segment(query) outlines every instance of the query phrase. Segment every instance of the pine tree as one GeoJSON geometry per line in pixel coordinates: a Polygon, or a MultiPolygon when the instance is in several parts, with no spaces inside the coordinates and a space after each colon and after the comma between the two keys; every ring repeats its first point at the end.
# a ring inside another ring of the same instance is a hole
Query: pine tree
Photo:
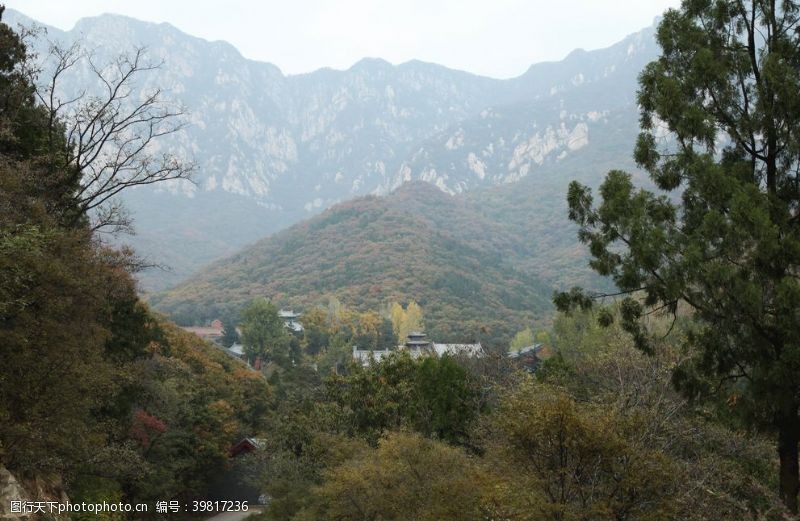
{"type": "Polygon", "coordinates": [[[395,349],[398,344],[398,339],[394,332],[391,321],[389,319],[383,318],[379,330],[379,337],[377,349],[395,349]]]}
{"type": "MultiPolygon", "coordinates": [[[[636,163],[648,172],[658,192],[635,188],[628,173],[611,170],[599,190],[601,201],[596,206],[590,189],[575,182],[569,186],[569,217],[580,225],[579,238],[590,247],[593,269],[612,278],[625,297],[621,304],[623,325],[645,352],[652,349],[651,337],[642,319],[651,312],[676,313],[685,307],[694,320],[685,341],[690,358],[673,374],[676,385],[690,397],[705,396],[721,388],[729,391],[732,407],[750,424],[776,433],[780,462],[780,496],[789,510],[797,513],[800,388],[800,127],[800,55],[798,3],[789,1],[684,0],[681,9],[667,11],[656,33],[663,54],[640,75],[641,132],[635,148],[636,163]]],[[[577,289],[555,296],[559,309],[591,306],[593,296],[577,289]]]]}
{"type": "Polygon", "coordinates": [[[240,341],[239,335],[236,329],[236,325],[234,320],[230,319],[226,319],[223,324],[223,335],[221,340],[222,346],[229,348],[240,341]]]}

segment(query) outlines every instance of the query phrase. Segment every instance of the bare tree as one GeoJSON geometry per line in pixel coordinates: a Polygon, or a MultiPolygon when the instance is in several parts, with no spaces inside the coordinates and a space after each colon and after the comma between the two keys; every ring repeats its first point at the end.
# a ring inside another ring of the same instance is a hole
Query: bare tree
{"type": "Polygon", "coordinates": [[[161,88],[146,90],[138,86],[141,77],[163,65],[149,61],[144,48],[137,48],[101,64],[93,53],[87,52],[79,42],[65,48],[51,42],[49,56],[49,75],[46,84],[39,83],[38,98],[50,111],[50,140],[54,142],[55,133],[65,132],[68,145],[60,161],[77,179],[77,189],[73,196],[81,215],[90,215],[92,230],[116,233],[130,230],[131,218],[116,196],[128,188],[172,180],[189,179],[195,165],[169,152],[160,152],[156,140],[177,133],[186,127],[185,110],[164,101],[161,88]],[[84,90],[66,95],[61,86],[67,74],[87,71],[91,79],[82,81],[84,90]]]}

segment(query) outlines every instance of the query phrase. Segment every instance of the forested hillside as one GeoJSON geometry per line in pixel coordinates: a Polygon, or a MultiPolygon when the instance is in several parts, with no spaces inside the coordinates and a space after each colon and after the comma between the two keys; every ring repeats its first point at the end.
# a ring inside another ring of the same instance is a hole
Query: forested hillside
{"type": "Polygon", "coordinates": [[[425,182],[406,184],[387,196],[362,198],[338,205],[320,216],[294,226],[209,267],[172,290],[149,297],[154,306],[184,324],[200,323],[233,313],[254,296],[264,296],[288,306],[306,307],[332,295],[359,309],[375,309],[382,302],[415,299],[424,306],[431,330],[454,340],[471,340],[481,325],[491,325],[489,338],[506,341],[509,335],[533,323],[543,324],[553,291],[579,285],[603,289],[612,285],[587,269],[588,250],[576,237],[577,227],[569,222],[566,194],[570,179],[595,187],[599,180],[597,173],[620,167],[630,167],[638,182],[650,187],[650,181],[636,170],[631,153],[618,153],[636,138],[634,116],[621,112],[597,122],[607,147],[580,150],[560,160],[543,164],[534,175],[513,183],[452,196],[425,182]]]}
{"type": "MultiPolygon", "coordinates": [[[[0,23],[0,337],[0,465],[3,475],[0,517],[18,518],[6,498],[24,501],[69,500],[73,502],[153,503],[168,497],[185,501],[208,498],[214,479],[229,465],[229,446],[260,427],[261,411],[270,396],[264,376],[155,314],[139,300],[132,274],[141,263],[129,250],[115,250],[100,241],[95,229],[104,224],[89,216],[86,207],[102,200],[104,185],[123,189],[150,174],[143,170],[134,174],[83,161],[80,151],[92,138],[87,137],[80,145],[66,140],[62,132],[74,121],[60,120],[36,100],[34,87],[29,80],[30,57],[25,45],[7,25],[0,23]],[[50,482],[54,496],[47,496],[38,483],[50,482]],[[28,490],[15,492],[12,475],[28,490]],[[97,177],[85,175],[94,166],[97,177]]],[[[103,121],[101,152],[113,155],[114,143],[107,133],[124,115],[96,110],[94,119],[103,121]]]]}
{"type": "Polygon", "coordinates": [[[514,267],[529,251],[524,239],[509,232],[497,223],[483,217],[477,207],[461,199],[452,197],[426,183],[406,184],[388,197],[368,197],[341,204],[308,221],[290,228],[210,267],[195,278],[166,293],[151,297],[155,306],[181,323],[196,323],[233,314],[253,298],[261,296],[287,306],[308,307],[334,295],[345,304],[362,310],[375,309],[391,301],[416,301],[424,308],[429,333],[442,341],[503,340],[529,324],[546,322],[551,289],[530,272],[520,271],[514,267]]]}

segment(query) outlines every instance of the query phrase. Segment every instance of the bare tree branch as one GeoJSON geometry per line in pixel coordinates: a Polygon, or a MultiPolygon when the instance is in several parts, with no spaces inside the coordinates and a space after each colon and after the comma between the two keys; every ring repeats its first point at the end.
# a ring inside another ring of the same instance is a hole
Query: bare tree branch
{"type": "Polygon", "coordinates": [[[126,189],[173,180],[190,180],[195,165],[169,152],[159,152],[158,139],[180,132],[186,127],[185,111],[164,101],[161,89],[146,90],[139,85],[142,76],[163,66],[161,62],[149,62],[144,48],[138,48],[102,63],[79,43],[67,47],[51,44],[48,59],[51,63],[49,78],[37,93],[39,101],[50,110],[50,132],[65,132],[69,146],[64,152],[63,163],[79,182],[73,197],[81,213],[76,220],[90,214],[92,230],[116,234],[131,231],[131,218],[116,197],[126,189]],[[87,72],[99,87],[93,92],[85,91],[62,98],[62,83],[69,73],[87,72]]]}

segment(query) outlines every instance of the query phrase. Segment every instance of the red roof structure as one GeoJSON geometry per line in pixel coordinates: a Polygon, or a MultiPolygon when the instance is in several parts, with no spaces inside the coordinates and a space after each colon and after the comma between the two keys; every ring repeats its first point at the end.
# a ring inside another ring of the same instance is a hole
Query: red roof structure
{"type": "Polygon", "coordinates": [[[245,454],[251,452],[260,448],[263,446],[263,442],[255,438],[244,438],[238,442],[230,449],[230,453],[231,457],[236,457],[242,454],[245,454]]]}

